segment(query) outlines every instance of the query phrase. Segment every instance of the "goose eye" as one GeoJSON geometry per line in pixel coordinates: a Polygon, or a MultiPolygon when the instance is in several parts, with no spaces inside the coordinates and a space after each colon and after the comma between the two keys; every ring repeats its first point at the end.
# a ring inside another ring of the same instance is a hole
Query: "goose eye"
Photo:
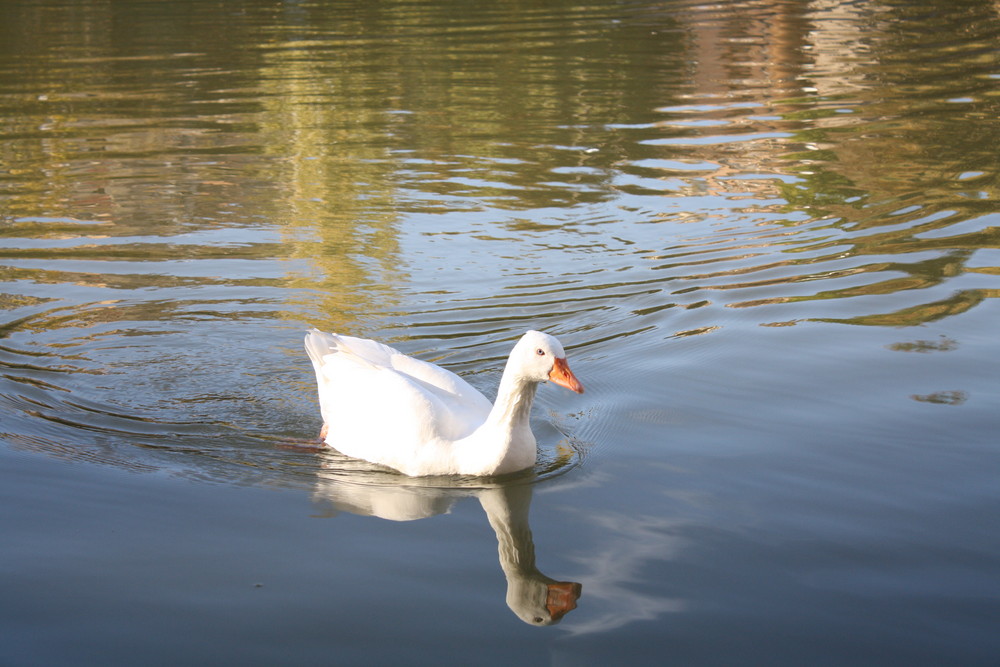
{"type": "Polygon", "coordinates": [[[540,356],[544,356],[545,355],[545,351],[542,349],[540,348],[536,350],[536,354],[540,356]]]}

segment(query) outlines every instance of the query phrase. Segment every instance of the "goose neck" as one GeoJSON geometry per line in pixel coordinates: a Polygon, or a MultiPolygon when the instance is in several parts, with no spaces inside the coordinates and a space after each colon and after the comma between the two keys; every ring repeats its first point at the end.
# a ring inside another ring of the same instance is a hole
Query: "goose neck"
{"type": "Polygon", "coordinates": [[[490,416],[490,421],[500,424],[506,424],[513,427],[528,422],[533,401],[539,383],[505,372],[500,384],[496,400],[490,416]]]}

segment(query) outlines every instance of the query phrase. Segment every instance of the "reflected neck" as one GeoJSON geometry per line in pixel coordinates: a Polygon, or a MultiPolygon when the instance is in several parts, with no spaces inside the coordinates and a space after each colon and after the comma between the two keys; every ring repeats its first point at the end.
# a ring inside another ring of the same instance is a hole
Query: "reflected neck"
{"type": "Polygon", "coordinates": [[[480,501],[487,515],[488,520],[497,537],[499,561],[502,569],[509,577],[514,576],[519,577],[532,576],[543,577],[536,567],[534,545],[528,519],[528,512],[531,499],[531,487],[526,485],[521,487],[494,489],[487,491],[480,496],[480,501]]]}

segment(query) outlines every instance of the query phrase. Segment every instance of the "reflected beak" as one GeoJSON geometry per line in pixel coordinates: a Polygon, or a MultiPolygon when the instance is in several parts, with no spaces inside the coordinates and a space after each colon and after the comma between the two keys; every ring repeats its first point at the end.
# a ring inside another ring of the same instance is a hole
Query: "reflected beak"
{"type": "Polygon", "coordinates": [[[571,371],[565,358],[556,358],[553,367],[547,378],[554,383],[581,394],[585,391],[582,385],[571,371]]]}
{"type": "Polygon", "coordinates": [[[577,607],[576,603],[582,592],[582,584],[574,582],[555,582],[548,585],[548,590],[546,602],[546,608],[550,615],[553,622],[557,622],[567,613],[577,607]]]}

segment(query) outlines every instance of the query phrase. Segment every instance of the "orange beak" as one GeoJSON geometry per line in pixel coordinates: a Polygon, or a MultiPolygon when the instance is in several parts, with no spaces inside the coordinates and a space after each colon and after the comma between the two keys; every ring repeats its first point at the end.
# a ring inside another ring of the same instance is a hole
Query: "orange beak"
{"type": "Polygon", "coordinates": [[[558,621],[567,613],[576,608],[578,599],[582,592],[582,588],[581,584],[574,582],[555,582],[547,585],[548,590],[546,603],[546,607],[549,612],[553,623],[558,621]]]}
{"type": "Polygon", "coordinates": [[[554,383],[581,394],[585,391],[582,385],[571,371],[565,358],[556,358],[553,367],[547,378],[554,383]]]}

